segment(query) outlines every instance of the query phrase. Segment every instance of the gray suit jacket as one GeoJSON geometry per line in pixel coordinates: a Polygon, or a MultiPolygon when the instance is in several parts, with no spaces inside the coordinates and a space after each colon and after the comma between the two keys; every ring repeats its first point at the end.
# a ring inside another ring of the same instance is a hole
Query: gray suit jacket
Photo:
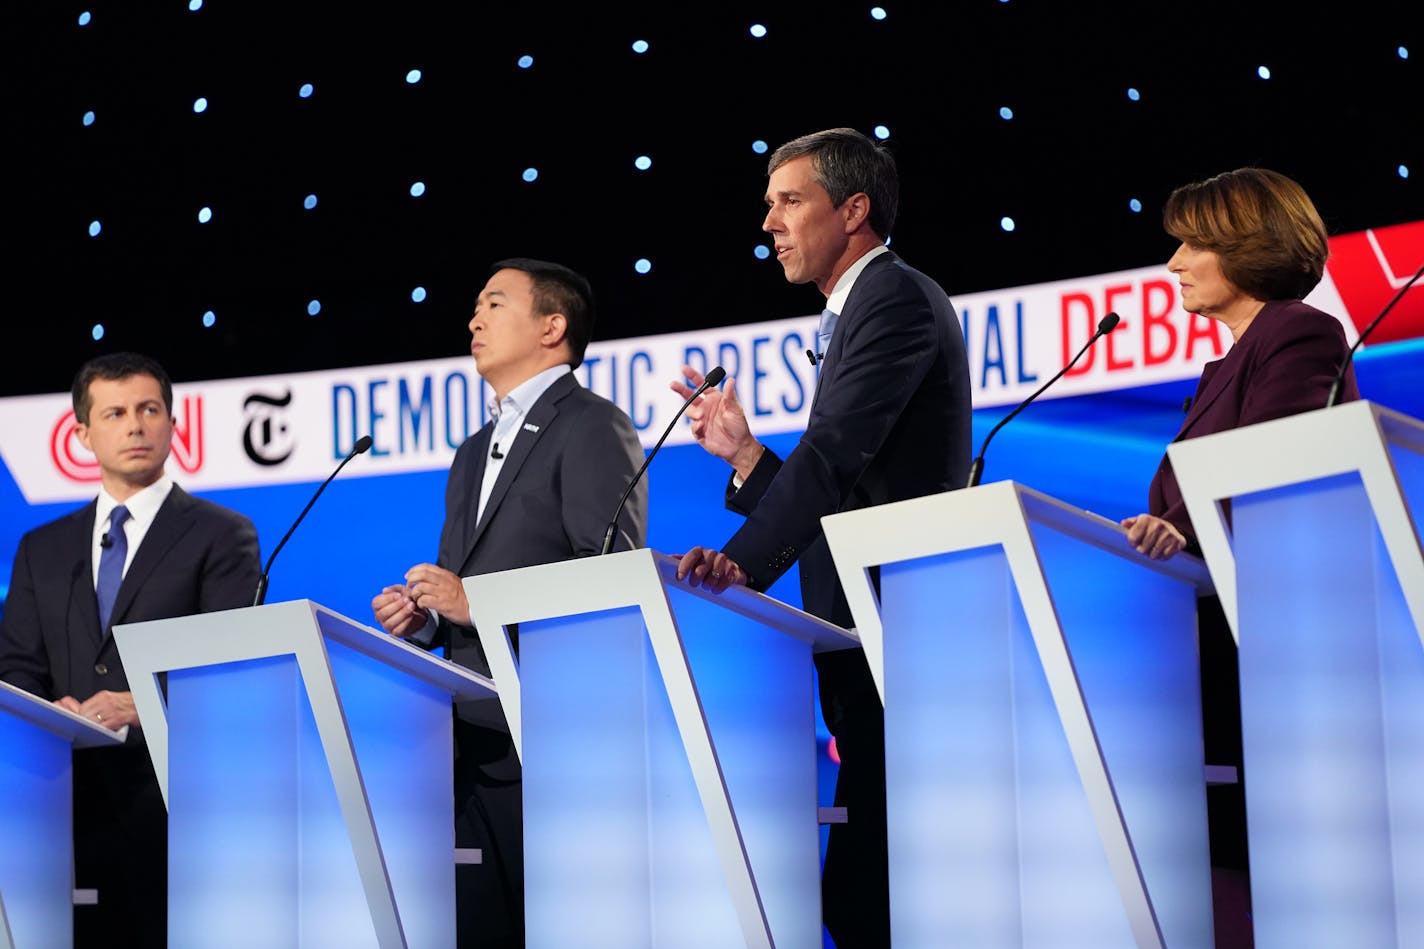
{"type": "MultiPolygon", "coordinates": [[[[595,555],[601,550],[605,531],[621,496],[645,457],[631,420],[618,406],[582,387],[571,373],[559,378],[527,412],[523,426],[507,454],[482,517],[475,523],[476,510],[494,425],[488,424],[465,441],[456,453],[447,482],[446,517],[440,540],[438,565],[463,577],[595,555]]],[[[452,660],[487,676],[489,668],[475,630],[441,619],[433,645],[445,645],[452,660]]],[[[635,488],[621,514],[615,549],[634,549],[646,545],[647,485],[645,480],[635,488]]]]}

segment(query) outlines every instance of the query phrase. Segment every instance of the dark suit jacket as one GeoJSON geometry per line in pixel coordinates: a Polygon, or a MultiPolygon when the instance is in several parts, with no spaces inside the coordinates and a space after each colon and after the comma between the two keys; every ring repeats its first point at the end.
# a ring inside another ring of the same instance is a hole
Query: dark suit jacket
{"type": "MultiPolygon", "coordinates": [[[[929,495],[965,485],[971,452],[971,395],[962,330],[949,298],[935,282],[888,252],[867,264],[853,286],[827,348],[806,429],[799,443],[784,462],[768,451],[739,491],[729,487],[727,505],[748,517],[723,550],[748,573],[752,587],[763,590],[799,560],[802,600],[806,611],[842,626],[854,625],[819,522],[827,514],[929,495]]],[[[829,692],[843,686],[821,661],[823,704],[829,692]]],[[[826,723],[835,731],[837,710],[826,708],[826,723]]],[[[870,686],[869,675],[857,673],[859,690],[870,686]]]]}
{"type": "MultiPolygon", "coordinates": [[[[438,565],[463,577],[599,554],[607,526],[622,494],[645,458],[631,419],[616,405],[582,387],[571,373],[559,378],[529,410],[503,464],[481,520],[474,522],[494,425],[490,423],[466,440],[456,453],[447,482],[446,517],[440,540],[438,565]]],[[[474,629],[441,620],[434,645],[447,645],[452,660],[488,676],[488,666],[474,629]]],[[[647,481],[636,486],[619,518],[620,532],[614,549],[634,549],[645,545],[647,517],[647,481]]]]}
{"type": "MultiPolygon", "coordinates": [[[[129,691],[129,684],[110,628],[100,630],[91,553],[96,503],[92,503],[28,532],[19,544],[0,632],[0,679],[50,700],[69,695],[82,702],[100,690],[129,691]]],[[[250,606],[261,571],[257,533],[248,517],[191,495],[174,485],[133,557],[117,596],[111,624],[122,624],[250,606]]]]}
{"type": "MultiPolygon", "coordinates": [[[[1205,365],[1189,412],[1174,442],[1323,408],[1333,381],[1349,350],[1341,324],[1330,316],[1300,301],[1268,301],[1225,357],[1205,365]]],[[[1200,552],[1171,464],[1165,455],[1149,488],[1149,513],[1169,521],[1187,536],[1189,551],[1200,552]]],[[[1352,366],[1347,372],[1340,396],[1343,402],[1360,398],[1352,366]]]]}

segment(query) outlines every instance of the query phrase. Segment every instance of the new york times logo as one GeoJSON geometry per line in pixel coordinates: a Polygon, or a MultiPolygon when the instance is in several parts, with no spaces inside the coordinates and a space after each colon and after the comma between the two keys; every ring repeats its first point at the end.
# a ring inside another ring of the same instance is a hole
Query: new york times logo
{"type": "Polygon", "coordinates": [[[281,396],[254,394],[247,397],[243,404],[246,422],[243,433],[243,447],[246,454],[254,463],[265,466],[272,466],[280,464],[289,458],[294,449],[293,435],[284,410],[292,403],[293,393],[289,390],[281,396]]]}

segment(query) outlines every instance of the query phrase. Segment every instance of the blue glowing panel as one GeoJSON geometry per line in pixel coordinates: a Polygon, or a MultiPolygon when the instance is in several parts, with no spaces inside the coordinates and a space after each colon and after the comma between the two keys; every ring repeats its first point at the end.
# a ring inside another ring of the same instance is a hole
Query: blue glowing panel
{"type": "MultiPolygon", "coordinates": [[[[726,875],[658,664],[638,609],[630,608],[520,625],[520,672],[523,725],[527,944],[531,947],[639,946],[720,947],[745,944],[726,875]]],[[[816,820],[816,750],[810,648],[680,590],[669,591],[702,708],[772,932],[779,946],[820,946],[819,829],[816,820]]]]}
{"type": "Polygon", "coordinates": [[[71,749],[68,742],[26,721],[0,711],[0,899],[17,948],[66,949],[72,945],[72,818],[71,749]]]}
{"type": "MultiPolygon", "coordinates": [[[[1107,947],[1135,945],[1126,910],[1035,642],[1002,548],[986,547],[889,565],[882,569],[882,606],[885,628],[887,787],[890,818],[892,929],[896,946],[990,945],[1107,947]]],[[[1210,896],[1195,643],[1195,590],[1162,578],[1121,557],[1035,524],[1034,537],[1056,615],[1166,944],[1209,945],[1211,937],[1210,896]]]]}
{"type": "MultiPolygon", "coordinates": [[[[170,943],[198,947],[269,945],[336,948],[378,945],[331,772],[296,658],[284,656],[169,673],[170,773],[170,943]]],[[[454,881],[449,698],[371,659],[327,640],[329,659],[409,945],[450,945],[454,938],[454,881]]]]}
{"type": "Polygon", "coordinates": [[[1350,474],[1235,499],[1233,511],[1238,578],[1243,734],[1256,944],[1297,947],[1415,945],[1424,940],[1424,868],[1424,798],[1418,784],[1424,765],[1424,662],[1419,641],[1358,475],[1350,474]]]}
{"type": "Polygon", "coordinates": [[[1209,854],[1197,642],[1197,591],[1191,585],[1156,572],[1131,559],[1082,542],[1035,522],[1032,534],[1121,812],[1167,945],[1209,945],[1211,937],[1209,854]]]}
{"type": "MultiPolygon", "coordinates": [[[[651,766],[643,729],[646,704],[672,718],[656,701],[658,677],[639,612],[631,608],[576,618],[523,624],[519,627],[526,893],[526,944],[532,949],[567,946],[612,947],[652,945],[652,917],[647,900],[652,877],[648,824],[651,766]]],[[[674,796],[672,781],[660,782],[665,807],[689,808],[690,774],[674,796]]],[[[704,852],[691,882],[706,883],[710,874],[704,847],[691,849],[704,852]]],[[[730,906],[717,928],[724,932],[730,920],[730,906]]]]}
{"type": "Polygon", "coordinates": [[[820,878],[814,664],[808,643],[786,636],[675,586],[669,592],[698,690],[770,926],[779,946],[795,946],[820,933],[820,878]]]}

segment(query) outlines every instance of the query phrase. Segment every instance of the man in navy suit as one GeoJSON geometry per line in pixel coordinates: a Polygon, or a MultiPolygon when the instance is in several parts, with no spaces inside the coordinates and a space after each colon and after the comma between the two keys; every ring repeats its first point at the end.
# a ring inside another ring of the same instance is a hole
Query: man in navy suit
{"type": "MultiPolygon", "coordinates": [[[[677,575],[718,592],[737,582],[764,590],[797,561],[805,610],[844,627],[854,625],[819,523],[828,514],[932,494],[965,485],[971,453],[970,388],[962,331],[948,296],[932,279],[908,266],[886,247],[898,204],[898,178],[893,157],[885,147],[850,129],[831,129],[798,138],[778,148],[769,161],[764,230],[773,236],[778,260],[792,283],[814,283],[827,300],[817,347],[820,375],[805,433],[785,461],[764,448],[750,433],[731,378],[723,392],[710,392],[688,409],[693,434],[705,449],[733,465],[725,503],[748,518],[720,552],[697,547],[684,554],[677,575]]],[[[823,875],[823,917],[839,949],[890,946],[885,811],[883,710],[862,651],[857,650],[817,656],[822,711],[841,758],[835,802],[847,808],[847,824],[832,826],[823,875]]],[[[701,375],[684,366],[690,385],[701,384],[701,375]]],[[[687,398],[693,389],[676,382],[673,388],[687,398]]]]}
{"type": "MultiPolygon", "coordinates": [[[[471,350],[482,378],[494,392],[490,422],[461,444],[451,468],[437,563],[412,566],[403,583],[387,587],[372,602],[376,617],[387,631],[430,647],[445,646],[450,659],[488,676],[489,669],[472,622],[461,579],[469,576],[599,554],[609,518],[645,457],[630,418],[614,404],[582,387],[571,372],[581,363],[594,321],[592,293],[584,277],[558,264],[520,258],[495,263],[470,321],[471,350]]],[[[462,867],[457,874],[457,925],[459,946],[521,946],[523,942],[522,788],[520,767],[508,732],[482,726],[474,710],[457,710],[455,781],[457,847],[482,849],[483,866],[462,867]]],[[[620,516],[616,549],[636,549],[646,544],[647,488],[644,482],[634,490],[620,516]]]]}
{"type": "Polygon", "coordinates": [[[249,606],[261,572],[257,533],[247,517],[186,493],[164,473],[174,428],[171,381],[159,363],[145,356],[118,352],[90,360],[76,375],[72,393],[78,439],[94,454],[101,472],[101,490],[95,502],[27,533],[19,544],[0,630],[0,678],[112,729],[131,728],[123,747],[77,751],[74,760],[76,886],[98,889],[99,906],[76,913],[76,945],[151,949],[166,944],[167,830],[166,812],[112,631],[114,625],[249,606]]]}

